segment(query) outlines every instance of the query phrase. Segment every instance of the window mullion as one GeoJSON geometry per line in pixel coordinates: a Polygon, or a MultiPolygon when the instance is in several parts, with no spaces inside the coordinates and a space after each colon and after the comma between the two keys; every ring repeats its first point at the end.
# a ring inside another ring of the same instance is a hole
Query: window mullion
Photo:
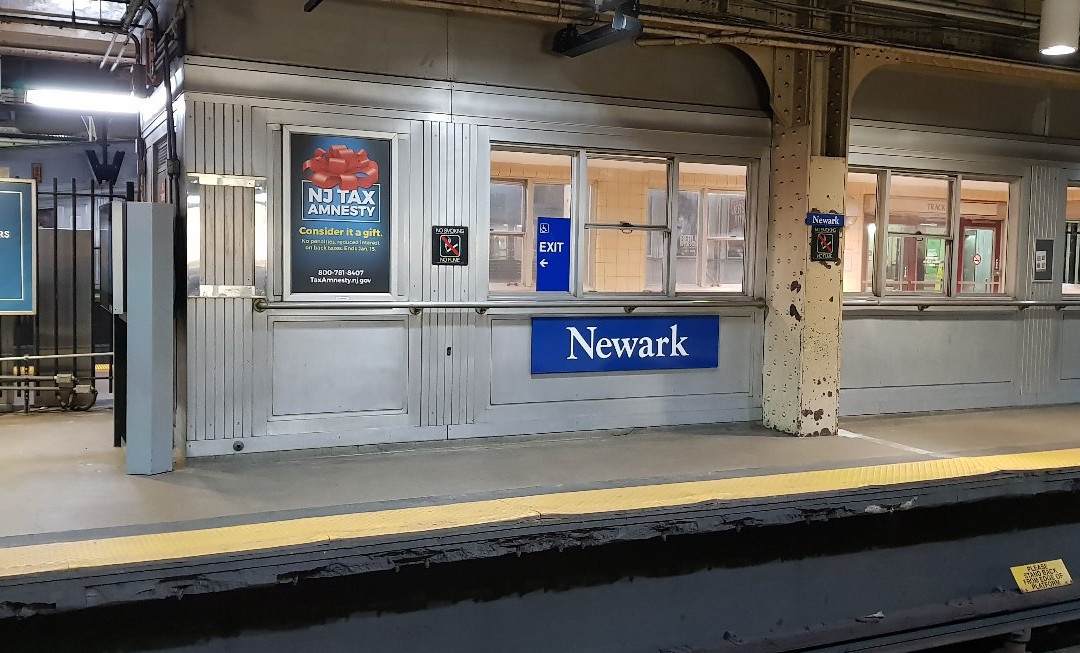
{"type": "Polygon", "coordinates": [[[888,199],[891,193],[891,170],[886,170],[879,173],[877,201],[877,228],[875,234],[875,241],[873,245],[875,249],[874,266],[872,282],[872,291],[875,296],[880,297],[885,296],[885,274],[887,263],[887,250],[889,226],[889,212],[888,199]]]}
{"type": "Polygon", "coordinates": [[[709,188],[703,188],[699,191],[698,214],[697,218],[696,241],[697,283],[698,288],[706,287],[707,281],[708,235],[708,212],[709,188]]]}
{"type": "Polygon", "coordinates": [[[678,157],[667,161],[667,207],[665,224],[667,228],[666,235],[667,255],[663,267],[665,294],[670,297],[675,295],[676,283],[676,270],[677,238],[672,236],[675,232],[675,222],[678,210],[679,196],[679,171],[680,161],[678,157]]]}
{"type": "Polygon", "coordinates": [[[961,176],[957,175],[950,178],[949,194],[950,199],[949,206],[949,236],[944,243],[948,253],[947,259],[949,267],[946,277],[949,284],[945,290],[945,296],[951,297],[956,295],[960,279],[960,259],[962,247],[962,236],[959,232],[961,216],[961,176]]]}
{"type": "Polygon", "coordinates": [[[534,200],[535,182],[531,180],[524,180],[524,204],[522,213],[523,219],[522,229],[523,233],[522,244],[522,283],[526,286],[535,287],[535,237],[531,226],[534,221],[532,214],[535,204],[534,200]]]}
{"type": "Polygon", "coordinates": [[[585,259],[585,246],[584,242],[585,232],[584,224],[592,218],[589,204],[590,192],[587,170],[587,155],[586,150],[582,149],[577,152],[572,165],[571,192],[573,196],[573,209],[571,213],[572,223],[572,259],[571,266],[572,282],[571,289],[573,296],[580,298],[583,294],[585,259]]]}

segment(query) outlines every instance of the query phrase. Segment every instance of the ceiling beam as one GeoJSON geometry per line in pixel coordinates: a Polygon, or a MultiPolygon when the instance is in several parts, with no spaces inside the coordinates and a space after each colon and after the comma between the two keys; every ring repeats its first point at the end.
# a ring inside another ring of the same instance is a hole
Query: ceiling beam
{"type": "Polygon", "coordinates": [[[93,32],[108,33],[124,33],[122,26],[118,23],[111,21],[88,22],[84,21],[74,22],[21,14],[17,15],[0,13],[0,24],[21,24],[62,29],[74,29],[93,32]]]}

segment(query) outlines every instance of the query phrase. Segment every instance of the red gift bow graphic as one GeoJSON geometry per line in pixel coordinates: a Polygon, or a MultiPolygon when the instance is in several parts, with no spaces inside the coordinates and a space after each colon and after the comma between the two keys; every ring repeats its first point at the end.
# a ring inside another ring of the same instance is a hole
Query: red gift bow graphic
{"type": "Polygon", "coordinates": [[[303,171],[308,172],[307,177],[314,185],[325,189],[338,187],[342,190],[355,190],[359,188],[369,189],[378,182],[378,164],[367,157],[366,151],[362,149],[356,152],[343,145],[332,145],[328,151],[320,148],[315,151],[314,156],[303,164],[303,171]]]}

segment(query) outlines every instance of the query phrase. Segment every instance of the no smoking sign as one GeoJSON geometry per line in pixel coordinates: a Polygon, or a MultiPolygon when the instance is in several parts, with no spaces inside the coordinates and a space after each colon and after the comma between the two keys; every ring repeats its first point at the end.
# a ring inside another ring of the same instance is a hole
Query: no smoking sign
{"type": "Polygon", "coordinates": [[[810,260],[824,262],[838,262],[840,259],[840,228],[832,227],[811,227],[811,249],[810,260]]]}
{"type": "Polygon", "coordinates": [[[432,264],[437,265],[468,265],[468,228],[463,226],[432,226],[432,264]]]}

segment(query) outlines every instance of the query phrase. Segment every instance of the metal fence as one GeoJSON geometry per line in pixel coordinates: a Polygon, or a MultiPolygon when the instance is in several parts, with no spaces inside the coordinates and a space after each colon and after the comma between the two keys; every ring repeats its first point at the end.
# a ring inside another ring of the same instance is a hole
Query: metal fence
{"type": "Polygon", "coordinates": [[[99,235],[100,208],[111,200],[134,200],[134,184],[129,182],[123,190],[111,187],[100,189],[93,183],[54,179],[38,185],[37,210],[37,311],[35,315],[17,316],[0,316],[0,411],[58,406],[79,407],[70,403],[71,395],[56,388],[76,382],[112,394],[115,376],[111,356],[114,347],[113,316],[100,304],[102,250],[99,235]]]}

